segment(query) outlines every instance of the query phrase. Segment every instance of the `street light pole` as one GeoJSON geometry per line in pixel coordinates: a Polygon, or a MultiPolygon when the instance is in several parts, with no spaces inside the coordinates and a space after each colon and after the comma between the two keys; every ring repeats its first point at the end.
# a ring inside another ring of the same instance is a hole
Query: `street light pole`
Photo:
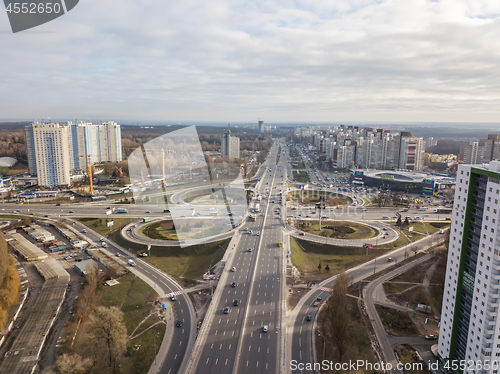
{"type": "Polygon", "coordinates": [[[321,335],[323,338],[323,353],[322,360],[325,360],[325,352],[326,354],[325,350],[326,346],[325,341],[325,337],[322,332],[318,329],[319,336],[321,335]]]}

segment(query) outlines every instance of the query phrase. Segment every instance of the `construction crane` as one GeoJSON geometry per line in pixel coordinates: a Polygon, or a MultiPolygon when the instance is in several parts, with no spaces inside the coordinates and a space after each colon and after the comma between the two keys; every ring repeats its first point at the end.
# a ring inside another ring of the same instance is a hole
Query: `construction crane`
{"type": "Polygon", "coordinates": [[[98,155],[93,154],[89,154],[87,155],[75,156],[78,157],[85,157],[86,159],[88,171],[90,182],[90,192],[92,196],[93,194],[93,183],[92,168],[91,157],[96,156],[94,157],[105,156],[115,156],[118,154],[96,154],[98,155]]]}

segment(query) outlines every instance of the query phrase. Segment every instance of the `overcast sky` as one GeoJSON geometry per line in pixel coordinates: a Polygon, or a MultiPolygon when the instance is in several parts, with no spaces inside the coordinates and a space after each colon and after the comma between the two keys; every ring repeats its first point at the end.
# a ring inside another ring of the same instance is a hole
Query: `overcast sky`
{"type": "Polygon", "coordinates": [[[11,33],[6,13],[0,11],[0,118],[89,118],[142,120],[251,122],[260,117],[269,122],[298,121],[380,121],[397,122],[438,121],[500,122],[500,1],[496,0],[344,0],[250,1],[80,0],[79,4],[69,13],[47,24],[16,34],[11,33]]]}

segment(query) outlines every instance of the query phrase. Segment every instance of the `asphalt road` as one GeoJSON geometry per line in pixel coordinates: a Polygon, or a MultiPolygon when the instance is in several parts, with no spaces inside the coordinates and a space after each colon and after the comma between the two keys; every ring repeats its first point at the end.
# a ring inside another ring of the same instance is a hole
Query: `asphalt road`
{"type": "Polygon", "coordinates": [[[250,221],[240,230],[242,234],[235,254],[225,270],[229,272],[226,282],[218,285],[224,289],[212,321],[204,321],[211,324],[209,333],[200,356],[196,370],[197,373],[241,373],[260,372],[275,373],[279,371],[280,333],[276,329],[280,322],[281,282],[286,281],[280,274],[283,248],[278,246],[282,234],[283,226],[280,220],[271,213],[276,207],[268,202],[279,197],[279,190],[284,189],[280,182],[287,179],[284,170],[287,158],[280,157],[280,167],[275,166],[279,142],[275,142],[267,162],[268,169],[263,175],[260,184],[261,193],[268,188],[272,193],[260,202],[264,215],[258,214],[255,222],[250,221]],[[234,299],[239,299],[239,306],[234,306],[234,299]],[[263,331],[263,325],[268,325],[268,332],[263,331]],[[223,309],[229,307],[229,312],[224,314],[223,309]],[[236,287],[230,286],[235,281],[236,287]],[[235,270],[231,271],[232,266],[235,270]]]}
{"type": "MultiPolygon", "coordinates": [[[[288,343],[291,343],[291,353],[290,360],[295,360],[304,363],[315,362],[315,357],[313,357],[312,334],[318,332],[313,332],[313,322],[319,309],[318,307],[314,307],[313,304],[317,297],[326,298],[334,285],[335,277],[332,277],[314,288],[304,296],[294,310],[292,315],[294,318],[290,326],[288,343]],[[312,316],[312,321],[307,323],[306,319],[307,314],[312,316]]],[[[436,233],[419,241],[391,252],[376,259],[346,271],[350,281],[350,284],[358,282],[376,273],[391,267],[408,257],[414,255],[414,250],[419,251],[430,246],[437,244],[438,240],[442,240],[445,235],[436,233]],[[393,261],[387,261],[390,256],[393,261]]],[[[313,371],[304,371],[300,373],[313,373],[313,371]]]]}
{"type": "MultiPolygon", "coordinates": [[[[177,301],[173,302],[165,300],[168,305],[168,308],[172,308],[176,319],[180,319],[184,322],[182,328],[175,328],[173,332],[172,343],[165,357],[157,357],[160,362],[159,374],[168,374],[179,373],[186,353],[194,338],[196,329],[194,311],[191,311],[191,302],[186,295],[183,294],[180,286],[170,278],[163,273],[152,266],[144,262],[122,247],[110,241],[106,241],[108,246],[107,249],[112,253],[120,253],[119,261],[122,261],[123,265],[137,275],[146,277],[155,281],[155,289],[160,295],[166,293],[177,292],[177,301]],[[128,265],[129,259],[133,259],[136,264],[135,268],[128,265]]],[[[87,230],[86,237],[92,241],[98,242],[101,236],[89,228],[74,220],[74,227],[81,231],[85,227],[87,230]]]]}

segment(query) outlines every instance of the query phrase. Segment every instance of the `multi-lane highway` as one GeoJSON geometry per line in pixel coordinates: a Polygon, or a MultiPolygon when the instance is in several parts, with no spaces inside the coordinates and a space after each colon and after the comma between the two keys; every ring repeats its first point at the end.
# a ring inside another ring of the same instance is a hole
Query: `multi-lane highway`
{"type": "MultiPolygon", "coordinates": [[[[240,239],[233,257],[229,260],[225,270],[229,273],[224,282],[219,284],[221,294],[215,313],[210,320],[203,321],[211,326],[195,369],[196,373],[239,373],[262,372],[275,373],[280,371],[281,339],[282,305],[280,301],[284,298],[282,287],[285,281],[283,270],[284,252],[278,243],[283,240],[282,235],[283,226],[278,215],[272,213],[277,209],[277,204],[271,204],[272,200],[280,200],[279,192],[285,187],[280,183],[286,180],[285,168],[287,157],[281,157],[278,166],[276,162],[280,143],[276,141],[272,148],[257,190],[264,197],[259,205],[263,213],[257,212],[255,222],[250,220],[239,231],[240,239]]],[[[255,201],[251,207],[257,206],[255,201]]]]}

